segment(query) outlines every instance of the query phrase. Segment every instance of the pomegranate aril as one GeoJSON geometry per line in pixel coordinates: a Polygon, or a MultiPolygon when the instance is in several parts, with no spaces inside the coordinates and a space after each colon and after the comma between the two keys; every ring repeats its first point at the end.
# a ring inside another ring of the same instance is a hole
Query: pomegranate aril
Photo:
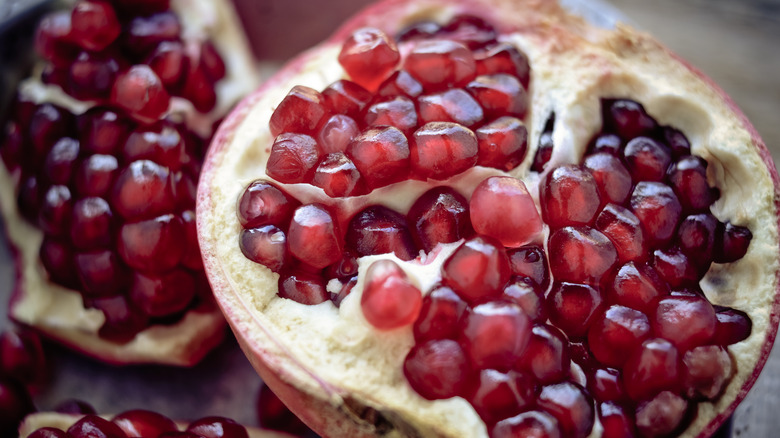
{"type": "Polygon", "coordinates": [[[435,36],[441,29],[441,25],[433,21],[418,21],[402,29],[396,36],[397,41],[401,42],[421,40],[429,39],[435,36]]]}
{"type": "Polygon", "coordinates": [[[605,152],[601,152],[587,156],[584,161],[584,167],[590,171],[594,178],[599,190],[601,200],[605,203],[623,204],[627,200],[632,188],[632,178],[629,172],[618,157],[605,152]]]}
{"type": "Polygon", "coordinates": [[[165,11],[149,15],[134,17],[126,26],[121,38],[124,48],[135,55],[142,56],[147,54],[163,41],[171,41],[178,40],[181,33],[182,27],[176,14],[171,11],[165,11]]]}
{"type": "Polygon", "coordinates": [[[34,175],[23,179],[20,185],[19,192],[17,199],[17,203],[19,206],[20,212],[27,221],[34,224],[38,224],[38,216],[41,203],[42,189],[36,177],[34,175]]]}
{"type": "Polygon", "coordinates": [[[636,102],[624,99],[618,99],[616,100],[607,100],[603,101],[602,105],[604,112],[604,125],[610,132],[614,132],[625,140],[629,140],[639,136],[646,135],[652,133],[657,127],[655,120],[647,114],[643,106],[636,102]]]}
{"type": "Polygon", "coordinates": [[[126,111],[132,117],[142,122],[148,123],[159,119],[168,109],[170,97],[161,80],[149,66],[143,65],[134,65],[124,72],[119,74],[113,84],[110,101],[114,105],[126,111]]]}
{"type": "Polygon", "coordinates": [[[596,228],[608,237],[614,244],[618,254],[619,262],[624,263],[630,261],[639,261],[647,258],[644,236],[639,219],[628,209],[619,205],[611,204],[607,204],[598,215],[595,222],[596,228]]]}
{"type": "Polygon", "coordinates": [[[144,221],[125,223],[119,230],[117,249],[124,262],[132,268],[146,272],[163,272],[171,269],[178,265],[183,255],[184,247],[181,243],[185,240],[184,230],[180,218],[173,214],[168,214],[144,221]]]}
{"type": "Polygon", "coordinates": [[[342,255],[341,259],[328,267],[326,271],[326,278],[337,278],[345,282],[355,277],[358,273],[358,263],[356,258],[350,251],[345,251],[342,255]]]}
{"type": "Polygon", "coordinates": [[[559,228],[569,225],[588,224],[593,220],[601,204],[598,186],[594,177],[588,170],[580,166],[570,165],[565,165],[556,168],[548,174],[540,185],[540,201],[542,213],[545,222],[552,228],[559,228]]]}
{"type": "Polygon", "coordinates": [[[676,195],[670,187],[661,183],[641,181],[635,186],[630,199],[630,208],[641,222],[645,237],[651,245],[659,246],[669,242],[675,233],[682,214],[682,207],[676,195]]]}
{"type": "Polygon", "coordinates": [[[706,345],[696,347],[686,352],[682,359],[682,382],[684,395],[691,400],[716,400],[721,394],[731,379],[735,370],[732,358],[724,346],[706,345]]]}
{"type": "Polygon", "coordinates": [[[474,368],[479,369],[493,369],[501,371],[506,371],[514,368],[527,346],[531,337],[532,325],[530,318],[516,304],[503,301],[490,301],[475,306],[468,311],[462,322],[462,333],[459,341],[474,368]]]}
{"type": "Polygon", "coordinates": [[[408,212],[407,219],[411,227],[415,241],[424,251],[429,252],[439,243],[451,243],[470,236],[472,232],[467,200],[460,194],[448,186],[439,186],[426,192],[417,199],[408,212]]]}
{"type": "Polygon", "coordinates": [[[538,324],[533,327],[531,336],[528,346],[518,362],[520,368],[528,371],[540,383],[544,385],[562,381],[569,373],[571,360],[569,355],[568,340],[560,330],[547,324],[538,324]]]}
{"type": "Polygon", "coordinates": [[[667,177],[670,184],[677,194],[684,211],[690,212],[694,212],[706,210],[718,198],[719,194],[717,189],[710,187],[706,176],[707,163],[703,158],[696,156],[684,156],[669,167],[667,177]]]}
{"type": "Polygon", "coordinates": [[[753,236],[750,230],[746,227],[734,225],[727,221],[723,227],[719,227],[718,232],[716,236],[715,249],[713,260],[717,263],[728,263],[736,261],[743,257],[747,252],[751,240],[753,236]]]}
{"type": "MultiPolygon", "coordinates": [[[[41,72],[41,80],[44,84],[61,87],[60,88],[67,93],[70,87],[69,81],[70,69],[70,64],[62,67],[57,67],[52,64],[47,64],[41,72]]],[[[73,56],[75,59],[75,54],[73,56]]]]}
{"type": "Polygon", "coordinates": [[[239,221],[244,228],[254,228],[269,224],[285,228],[294,210],[301,204],[281,189],[266,181],[256,180],[249,184],[238,201],[237,214],[239,221]]]}
{"type": "Polygon", "coordinates": [[[36,29],[34,45],[36,51],[40,56],[58,66],[68,65],[79,50],[71,36],[72,30],[71,13],[64,11],[58,11],[45,16],[38,25],[36,29]]]}
{"type": "Polygon", "coordinates": [[[361,308],[366,319],[373,327],[382,330],[391,330],[411,325],[418,318],[422,305],[422,292],[409,279],[405,272],[394,262],[390,260],[380,260],[371,264],[366,272],[363,293],[361,297],[361,308]]]}
{"type": "Polygon", "coordinates": [[[287,243],[290,254],[302,261],[318,269],[322,269],[339,260],[342,248],[341,235],[338,224],[328,209],[323,204],[306,204],[296,209],[293,214],[287,235],[287,243]]]}
{"type": "Polygon", "coordinates": [[[413,99],[420,95],[423,92],[423,88],[421,84],[404,70],[398,70],[383,82],[379,87],[376,93],[379,96],[389,97],[404,96],[413,99]]]}
{"type": "Polygon", "coordinates": [[[13,437],[18,436],[18,429],[24,418],[36,410],[30,395],[24,386],[14,379],[0,376],[0,433],[4,436],[13,437]]]}
{"type": "Polygon", "coordinates": [[[350,141],[358,135],[360,131],[358,125],[355,120],[348,116],[340,114],[335,114],[325,121],[319,130],[317,137],[317,142],[325,153],[331,153],[344,152],[350,141]]]}
{"type": "Polygon", "coordinates": [[[113,213],[107,201],[102,198],[96,197],[87,197],[78,200],[75,204],[73,210],[73,215],[71,219],[70,235],[71,241],[76,249],[83,250],[90,250],[110,247],[114,240],[114,224],[113,213]]]}
{"type": "Polygon", "coordinates": [[[525,157],[527,149],[527,130],[522,121],[514,117],[503,116],[478,128],[475,132],[478,143],[478,158],[477,165],[509,171],[521,164],[525,157]]]}
{"type": "Polygon", "coordinates": [[[540,134],[538,145],[531,168],[532,171],[540,173],[545,169],[546,165],[550,160],[552,156],[554,145],[551,131],[545,131],[540,134]]]}
{"type": "Polygon", "coordinates": [[[177,90],[182,80],[184,72],[188,70],[188,65],[189,59],[186,55],[184,47],[182,43],[178,41],[164,41],[158,45],[145,61],[157,75],[170,93],[177,90]]]}
{"type": "Polygon", "coordinates": [[[450,288],[445,286],[437,286],[423,298],[422,305],[419,316],[413,326],[413,331],[416,342],[421,343],[429,340],[442,339],[457,339],[459,332],[459,324],[468,307],[466,303],[450,288]]]}
{"type": "Polygon", "coordinates": [[[479,371],[466,396],[469,401],[486,425],[491,425],[499,421],[516,415],[532,406],[535,401],[536,391],[536,383],[532,377],[516,371],[502,372],[491,369],[484,369],[479,371]]]}
{"type": "Polygon", "coordinates": [[[515,277],[504,289],[500,298],[506,301],[512,302],[516,304],[535,322],[541,322],[547,320],[547,311],[543,291],[535,284],[527,278],[521,277],[515,277]]]}
{"type": "Polygon", "coordinates": [[[127,436],[120,427],[113,423],[96,415],[86,415],[80,419],[74,424],[68,428],[67,433],[74,438],[127,438],[127,436]]]}
{"type": "Polygon", "coordinates": [[[200,44],[200,66],[201,68],[213,83],[223,79],[227,73],[225,64],[217,49],[211,41],[205,41],[200,44]]]}
{"type": "Polygon", "coordinates": [[[563,438],[558,419],[543,411],[530,410],[509,418],[499,421],[490,431],[490,438],[518,438],[522,437],[545,438],[563,438]]]}
{"type": "Polygon", "coordinates": [[[386,126],[391,126],[400,130],[406,134],[410,134],[413,130],[419,126],[418,119],[418,114],[413,101],[407,97],[401,96],[387,99],[382,99],[374,102],[366,109],[363,120],[366,126],[382,128],[386,126]]]}
{"type": "Polygon", "coordinates": [[[509,279],[511,274],[508,257],[502,245],[491,238],[479,236],[470,239],[461,244],[442,265],[442,281],[466,301],[471,303],[490,299],[498,296],[509,279]]]}
{"type": "Polygon", "coordinates": [[[194,279],[190,273],[181,269],[175,269],[162,274],[148,274],[136,272],[132,284],[129,295],[132,302],[146,315],[153,318],[174,315],[186,309],[194,297],[195,291],[194,279]]]}
{"type": "Polygon", "coordinates": [[[663,391],[651,399],[637,406],[635,415],[637,430],[641,436],[650,436],[655,437],[676,435],[686,424],[688,412],[690,406],[688,401],[679,395],[671,391],[663,391]]]}
{"type": "Polygon", "coordinates": [[[377,188],[403,180],[409,173],[409,146],[406,136],[397,128],[390,126],[368,128],[356,137],[347,147],[346,154],[352,161],[370,188],[377,188]]]}
{"type": "Polygon", "coordinates": [[[79,137],[81,146],[85,151],[97,154],[105,154],[109,155],[116,154],[120,149],[124,143],[127,135],[133,128],[132,123],[122,115],[116,111],[105,107],[94,107],[78,117],[79,137]]]}
{"type": "Polygon", "coordinates": [[[312,305],[321,303],[327,301],[329,297],[325,284],[325,280],[318,274],[310,273],[300,270],[281,271],[278,283],[278,296],[282,298],[287,298],[302,304],[312,305]]]}
{"type": "Polygon", "coordinates": [[[172,420],[161,414],[152,411],[138,409],[123,412],[113,417],[112,422],[118,426],[130,437],[156,437],[163,433],[178,430],[177,426],[172,420]]]}
{"type": "Polygon", "coordinates": [[[346,234],[346,245],[348,249],[358,256],[375,255],[392,253],[401,260],[412,260],[417,256],[418,251],[415,245],[405,217],[398,213],[386,207],[377,205],[368,207],[357,214],[350,221],[346,234]]]}
{"type": "Polygon", "coordinates": [[[588,150],[588,155],[596,155],[602,153],[606,153],[617,157],[622,153],[623,147],[623,142],[619,136],[615,134],[602,132],[593,139],[589,145],[588,150]]]}
{"type": "Polygon", "coordinates": [[[28,137],[34,149],[33,152],[32,162],[36,162],[43,161],[53,145],[63,137],[72,137],[73,117],[68,111],[64,109],[49,103],[44,103],[36,107],[31,117],[28,128],[28,137]]]}
{"type": "Polygon", "coordinates": [[[670,287],[675,288],[686,286],[695,285],[703,274],[699,272],[697,268],[693,263],[689,261],[688,257],[676,247],[670,247],[664,250],[658,250],[654,251],[653,256],[652,265],[658,273],[661,278],[668,283],[670,287]]]}
{"type": "Polygon", "coordinates": [[[483,75],[503,73],[509,74],[518,78],[524,87],[528,87],[530,76],[530,68],[528,60],[525,54],[519,51],[514,45],[507,43],[499,43],[475,55],[476,61],[476,70],[478,75],[483,75]]]}
{"type": "Polygon", "coordinates": [[[507,250],[507,254],[509,258],[512,272],[515,275],[530,279],[532,283],[539,287],[543,291],[547,289],[550,279],[547,261],[544,251],[541,247],[534,245],[529,245],[507,250]]]}
{"type": "Polygon", "coordinates": [[[432,340],[413,346],[404,360],[403,371],[406,378],[412,388],[421,396],[429,400],[446,399],[464,394],[469,376],[471,375],[471,367],[467,358],[457,341],[446,339],[441,340],[432,340]]]}
{"type": "Polygon", "coordinates": [[[39,255],[40,259],[48,274],[52,282],[74,289],[78,287],[79,283],[75,268],[75,263],[69,242],[48,236],[45,236],[41,244],[39,255]]]}
{"type": "Polygon", "coordinates": [[[43,166],[43,173],[50,184],[57,185],[67,185],[70,183],[75,164],[79,154],[79,142],[72,138],[64,137],[57,141],[54,145],[47,156],[43,166]]]}
{"type": "Polygon", "coordinates": [[[673,344],[662,338],[652,338],[645,341],[630,354],[623,369],[623,380],[626,392],[634,401],[646,400],[665,390],[678,390],[680,383],[680,368],[678,351],[673,344]]]}
{"type": "Polygon", "coordinates": [[[590,433],[595,421],[595,415],[592,398],[581,386],[571,382],[564,382],[546,386],[542,388],[537,401],[537,405],[554,416],[558,420],[563,436],[574,438],[586,438],[590,433]]]}
{"type": "Polygon", "coordinates": [[[688,216],[683,219],[680,224],[677,233],[677,243],[681,251],[688,256],[690,260],[700,267],[700,272],[708,269],[713,258],[715,238],[719,222],[714,216],[708,213],[702,213],[688,216]]]}
{"type": "Polygon", "coordinates": [[[624,407],[616,403],[610,402],[598,403],[598,409],[599,419],[603,429],[602,438],[634,438],[637,436],[634,425],[634,421],[631,414],[627,413],[624,407]]]}
{"type": "Polygon", "coordinates": [[[513,76],[506,74],[494,74],[478,76],[466,86],[466,90],[473,95],[483,109],[487,118],[493,118],[503,115],[514,116],[522,119],[526,113],[528,105],[528,97],[525,89],[518,79],[513,76]]]}
{"type": "Polygon", "coordinates": [[[344,43],[338,56],[338,61],[353,81],[370,91],[376,90],[380,83],[386,79],[395,69],[401,58],[400,54],[393,38],[376,28],[362,28],[355,31],[344,43]]]}
{"type": "Polygon", "coordinates": [[[314,134],[321,120],[326,116],[328,112],[323,95],[314,89],[303,86],[295,86],[278,105],[271,116],[269,124],[272,135],[276,136],[287,132],[307,134],[314,134]]]}
{"type": "Polygon", "coordinates": [[[27,438],[70,438],[63,430],[57,428],[51,427],[44,427],[36,430],[27,436],[27,438]]]}
{"type": "Polygon", "coordinates": [[[71,64],[69,69],[67,90],[69,94],[81,100],[104,100],[108,99],[121,66],[113,53],[101,53],[81,52],[71,64]]]}
{"type": "Polygon", "coordinates": [[[3,162],[8,170],[12,172],[20,166],[23,160],[22,151],[26,148],[27,140],[22,127],[15,121],[9,121],[6,125],[4,132],[6,138],[0,144],[0,158],[3,162]]]}
{"type": "Polygon", "coordinates": [[[671,296],[660,299],[650,319],[655,335],[662,337],[672,342],[682,352],[701,345],[707,344],[715,333],[717,321],[714,309],[707,299],[701,296],[671,296]]]}
{"type": "Polygon", "coordinates": [[[459,42],[474,50],[489,46],[497,42],[498,35],[496,29],[489,23],[478,16],[462,14],[454,17],[437,32],[437,37],[449,39],[459,42]]]}
{"type": "Polygon", "coordinates": [[[651,309],[651,304],[659,297],[668,295],[670,291],[666,282],[662,280],[654,268],[648,265],[641,263],[630,262],[621,266],[615,276],[611,286],[607,291],[607,297],[610,302],[638,310],[647,314],[651,309]]]}
{"type": "Polygon", "coordinates": [[[372,94],[363,87],[349,80],[343,79],[331,84],[323,90],[321,94],[325,104],[334,114],[340,114],[348,116],[354,119],[361,115],[364,109],[372,98],[372,94]]]}
{"type": "Polygon", "coordinates": [[[630,140],[626,145],[623,153],[627,168],[630,172],[635,182],[644,181],[663,181],[671,162],[671,154],[667,147],[651,138],[647,137],[637,137],[630,140]]]}
{"type": "Polygon", "coordinates": [[[189,100],[197,111],[204,113],[210,112],[216,105],[217,97],[213,82],[201,64],[200,60],[197,53],[190,53],[187,62],[182,86],[178,94],[189,100]]]}
{"type": "Polygon", "coordinates": [[[337,293],[330,293],[330,298],[335,306],[339,308],[343,301],[352,291],[357,282],[357,275],[352,277],[344,282],[341,287],[337,293]]]}
{"type": "Polygon", "coordinates": [[[723,309],[716,309],[716,315],[717,321],[715,334],[713,336],[713,342],[719,345],[731,345],[748,338],[752,331],[752,322],[745,312],[728,308],[723,309]]]}
{"type": "Polygon", "coordinates": [[[118,342],[126,342],[134,338],[136,334],[142,330],[148,325],[149,321],[148,317],[139,309],[124,295],[115,295],[89,299],[90,305],[102,311],[105,317],[105,321],[99,330],[99,334],[102,338],[118,342]]]}
{"type": "Polygon", "coordinates": [[[627,355],[651,335],[651,326],[647,316],[640,311],[618,305],[612,305],[603,314],[595,319],[588,332],[588,342],[594,357],[606,366],[615,367],[621,367],[627,359],[627,355]]]}
{"type": "Polygon", "coordinates": [[[250,438],[245,427],[233,420],[228,418],[216,416],[212,416],[199,419],[189,424],[186,431],[207,438],[250,438]]]}
{"type": "Polygon", "coordinates": [[[536,208],[533,198],[523,182],[516,178],[505,176],[494,176],[484,180],[474,189],[469,205],[471,223],[477,233],[497,239],[504,246],[512,248],[523,246],[538,238],[543,226],[542,220],[536,208]],[[496,214],[496,208],[500,208],[501,214],[496,214]]]}
{"type": "Polygon", "coordinates": [[[166,166],[170,170],[175,171],[179,169],[187,157],[185,150],[185,143],[180,133],[172,123],[166,122],[160,122],[150,126],[140,127],[129,134],[123,148],[123,158],[129,162],[144,159],[153,161],[160,165],[166,166]]]}
{"type": "Polygon", "coordinates": [[[618,262],[617,251],[614,245],[607,236],[592,228],[584,226],[560,228],[551,234],[548,241],[548,249],[550,269],[553,277],[557,281],[564,281],[597,285],[605,275],[609,273],[618,262]]]}
{"type": "Polygon", "coordinates": [[[483,121],[484,115],[483,109],[480,105],[471,95],[462,89],[454,88],[439,93],[422,95],[417,98],[417,106],[419,113],[420,123],[439,122],[453,122],[471,128],[483,121]]]}
{"type": "Polygon", "coordinates": [[[45,192],[41,201],[38,223],[39,227],[46,233],[53,236],[61,236],[67,233],[70,223],[71,214],[73,206],[73,197],[67,186],[61,185],[53,185],[45,192]]]}
{"type": "Polygon", "coordinates": [[[51,371],[45,355],[41,339],[36,333],[30,330],[19,328],[13,328],[3,331],[0,335],[0,376],[5,376],[16,380],[30,388],[36,388],[47,380],[51,371]]]}
{"type": "Polygon", "coordinates": [[[85,297],[103,297],[120,293],[127,288],[128,282],[128,274],[127,269],[117,254],[110,250],[99,250],[95,251],[82,253],[77,253],[75,257],[75,264],[80,280],[82,288],[81,291],[85,297]]]}
{"type": "Polygon", "coordinates": [[[313,176],[314,172],[322,154],[322,150],[313,137],[305,134],[289,133],[283,133],[276,137],[272,146],[266,169],[267,175],[282,183],[286,184],[309,182],[313,176]]]}
{"type": "Polygon", "coordinates": [[[95,154],[89,156],[81,162],[76,171],[75,181],[76,193],[82,197],[91,197],[89,196],[102,197],[108,195],[112,187],[118,171],[118,162],[115,156],[95,154]]]}
{"type": "Polygon", "coordinates": [[[352,161],[343,152],[336,152],[325,155],[317,167],[310,183],[314,186],[322,188],[328,196],[332,198],[356,196],[364,194],[366,191],[362,177],[352,161]]]}
{"type": "Polygon", "coordinates": [[[593,395],[596,400],[600,402],[608,401],[621,402],[625,401],[625,392],[623,387],[621,371],[613,368],[597,368],[591,372],[587,379],[589,392],[593,395]]]}
{"type": "Polygon", "coordinates": [[[604,299],[597,290],[587,285],[563,282],[559,283],[555,282],[546,298],[550,321],[570,338],[582,337],[586,335],[590,326],[601,311],[604,305],[604,299]]]}
{"type": "Polygon", "coordinates": [[[404,60],[403,68],[413,77],[421,83],[426,91],[440,90],[453,87],[464,86],[476,77],[476,64],[472,52],[462,44],[448,40],[429,40],[418,42],[404,60]]]}
{"type": "Polygon", "coordinates": [[[448,122],[431,122],[424,125],[414,132],[413,140],[410,144],[410,160],[412,172],[422,179],[445,180],[476,165],[478,148],[476,137],[472,131],[460,124],[448,122]]]}

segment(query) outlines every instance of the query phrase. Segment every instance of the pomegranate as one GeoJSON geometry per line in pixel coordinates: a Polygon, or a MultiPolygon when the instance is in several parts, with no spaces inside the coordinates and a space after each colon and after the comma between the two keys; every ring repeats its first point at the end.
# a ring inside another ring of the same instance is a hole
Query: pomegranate
{"type": "Polygon", "coordinates": [[[37,30],[35,44],[44,74],[23,81],[0,147],[0,202],[6,231],[16,254],[17,277],[9,308],[11,318],[73,348],[110,363],[157,363],[192,365],[223,338],[224,320],[214,303],[203,271],[195,230],[195,190],[204,151],[215,124],[239,98],[254,86],[258,79],[248,47],[230,4],[223,0],[149,1],[137,9],[120,0],[79,0],[70,11],[58,11],[44,18],[37,30]]]}
{"type": "Polygon", "coordinates": [[[269,387],[312,429],[323,436],[547,436],[551,437],[709,435],[732,413],[760,372],[776,336],[778,264],[777,172],[761,139],[721,90],[650,37],[622,27],[615,31],[592,28],[553,2],[482,0],[385,0],[359,14],[318,47],[297,58],[242,103],[222,124],[207,155],[198,191],[197,223],[204,264],[217,300],[250,360],[269,387]],[[246,234],[259,236],[247,252],[246,234]]]}

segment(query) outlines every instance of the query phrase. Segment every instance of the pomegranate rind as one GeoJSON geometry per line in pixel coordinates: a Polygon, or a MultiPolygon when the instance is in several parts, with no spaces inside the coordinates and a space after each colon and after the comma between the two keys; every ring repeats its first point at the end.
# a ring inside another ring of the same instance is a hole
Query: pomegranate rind
{"type": "MultiPolygon", "coordinates": [[[[711,210],[718,219],[747,227],[755,234],[746,255],[735,263],[713,266],[701,284],[710,302],[747,311],[754,325],[749,338],[728,348],[737,362],[737,372],[721,398],[714,403],[698,403],[698,413],[682,436],[710,436],[733,411],[755,381],[768,356],[776,335],[779,313],[778,173],[762,140],[732,100],[709,79],[651,37],[619,24],[613,31],[596,28],[570,15],[553,2],[532,0],[514,1],[388,0],[370,7],[348,22],[327,41],[289,63],[261,88],[246,98],[223,123],[212,144],[199,185],[197,215],[204,264],[218,302],[253,366],[280,398],[313,429],[324,436],[487,436],[487,430],[470,405],[460,398],[428,402],[411,390],[401,374],[401,361],[413,344],[410,329],[377,335],[354,308],[362,293],[363,273],[370,263],[381,258],[392,258],[425,291],[438,279],[437,260],[445,259],[451,248],[423,262],[403,262],[387,255],[361,258],[358,282],[338,310],[329,302],[310,307],[276,297],[276,274],[243,258],[237,244],[240,225],[235,217],[235,201],[248,183],[264,176],[264,168],[273,138],[266,127],[274,107],[295,84],[321,89],[345,75],[336,61],[341,42],[356,28],[375,25],[390,34],[417,20],[433,19],[442,22],[458,12],[477,15],[496,25],[505,41],[515,44],[528,55],[532,70],[529,114],[526,118],[531,148],[535,148],[549,115],[555,112],[554,150],[547,168],[580,161],[589,141],[601,128],[600,98],[622,97],[639,101],[660,124],[674,126],[687,134],[694,153],[709,161],[708,180],[723,193],[711,210]]],[[[420,181],[408,181],[376,190],[367,196],[330,201],[349,216],[364,206],[379,203],[403,212],[430,186],[420,181]]],[[[475,168],[447,182],[466,196],[490,172],[475,168]]],[[[523,179],[533,194],[543,176],[529,171],[536,150],[530,150],[525,161],[508,174],[523,179]]],[[[317,187],[288,184],[283,188],[303,202],[322,201],[324,195],[317,187]]],[[[602,429],[598,421],[590,436],[600,436],[602,429]]]]}
{"type": "MultiPolygon", "coordinates": [[[[189,311],[177,322],[169,325],[151,325],[127,342],[115,342],[99,337],[98,332],[105,319],[100,310],[84,308],[79,292],[51,283],[37,255],[44,234],[22,218],[16,205],[16,175],[10,173],[0,161],[0,209],[15,263],[16,277],[9,307],[9,317],[16,322],[34,328],[46,336],[74,350],[108,363],[117,365],[151,363],[179,366],[193,366],[224,339],[226,324],[220,310],[211,302],[189,311]]],[[[176,98],[172,100],[169,112],[179,114],[190,128],[202,135],[208,136],[214,121],[221,117],[243,96],[257,85],[259,78],[247,41],[241,30],[238,18],[231,4],[225,0],[172,0],[171,7],[179,16],[183,25],[182,37],[186,40],[210,38],[223,56],[227,69],[227,76],[217,83],[218,103],[209,114],[198,113],[187,100],[176,98]]],[[[93,105],[77,100],[65,94],[59,87],[44,85],[36,75],[20,84],[19,93],[36,103],[55,102],[77,115],[85,111],[93,105]]]]}
{"type": "MultiPolygon", "coordinates": [[[[52,412],[39,412],[26,416],[19,428],[19,438],[25,438],[38,429],[45,427],[54,427],[65,431],[83,417],[83,415],[77,415],[52,412]]],[[[245,427],[250,438],[292,438],[292,435],[281,432],[245,426],[245,427]]],[[[177,426],[179,430],[186,430],[187,423],[177,422],[177,426]]],[[[111,419],[114,416],[102,416],[107,419],[111,419]]]]}

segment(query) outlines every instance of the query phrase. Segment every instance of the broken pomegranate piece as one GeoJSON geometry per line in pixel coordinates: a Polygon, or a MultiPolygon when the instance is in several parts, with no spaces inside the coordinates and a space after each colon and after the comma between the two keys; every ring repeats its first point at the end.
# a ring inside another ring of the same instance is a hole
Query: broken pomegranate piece
{"type": "Polygon", "coordinates": [[[318,434],[338,436],[397,434],[427,436],[545,436],[549,437],[707,435],[722,422],[755,379],[777,330],[765,316],[776,306],[777,216],[774,200],[742,189],[746,180],[773,194],[778,179],[760,141],[710,86],[649,38],[623,29],[610,31],[591,29],[550,2],[532,7],[496,1],[383,1],[349,23],[324,44],[284,69],[227,120],[212,146],[200,187],[198,218],[205,265],[220,304],[261,376],[318,434]],[[249,252],[244,237],[260,225],[247,225],[245,198],[261,184],[278,191],[263,218],[277,212],[275,247],[266,236],[249,252]],[[298,211],[319,205],[334,225],[311,226],[303,239],[292,241],[298,211]],[[291,135],[311,138],[280,160],[277,145],[291,135]],[[275,122],[311,117],[307,122],[280,132],[275,122]],[[676,92],[674,101],[653,86],[660,81],[676,92]],[[714,126],[736,130],[724,137],[714,126]],[[375,73],[363,68],[375,62],[375,73]]]}

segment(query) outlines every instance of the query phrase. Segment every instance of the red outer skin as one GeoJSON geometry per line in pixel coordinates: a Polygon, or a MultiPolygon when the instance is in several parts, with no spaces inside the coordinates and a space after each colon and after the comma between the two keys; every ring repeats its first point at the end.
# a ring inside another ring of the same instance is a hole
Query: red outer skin
{"type": "MultiPolygon", "coordinates": [[[[311,428],[324,436],[375,437],[370,431],[356,429],[359,424],[350,422],[344,415],[348,410],[323,401],[297,387],[289,372],[279,366],[280,360],[261,345],[250,345],[241,333],[242,327],[233,325],[234,315],[248,310],[230,307],[228,302],[221,297],[225,294],[235,294],[225,277],[219,262],[203,238],[199,236],[206,269],[218,302],[236,334],[242,348],[261,377],[283,402],[311,428]]],[[[214,175],[214,171],[232,138],[232,134],[245,117],[251,107],[259,101],[266,91],[277,87],[286,79],[300,72],[307,63],[317,55],[318,51],[315,47],[292,60],[254,92],[241,101],[219,128],[212,142],[204,164],[199,185],[197,205],[199,211],[211,203],[207,188],[214,175]]],[[[368,26],[378,27],[388,31],[397,30],[417,2],[413,0],[385,0],[364,9],[349,20],[328,39],[317,47],[339,44],[357,28],[368,26]]],[[[430,0],[425,2],[481,17],[493,23],[501,33],[530,30],[534,24],[509,23],[517,14],[512,0],[430,0]]],[[[667,53],[704,81],[727,105],[739,119],[744,128],[750,133],[753,144],[770,173],[774,188],[775,212],[780,233],[780,177],[769,152],[756,130],[730,97],[710,78],[668,49],[664,48],[667,53]]],[[[770,325],[755,369],[738,393],[734,402],[721,412],[695,436],[702,438],[709,437],[728,419],[755,382],[771,351],[780,321],[780,271],[776,275],[776,290],[770,318],[770,325]]],[[[543,0],[527,0],[528,7],[541,14],[558,12],[559,8],[554,2],[543,0]]],[[[321,382],[327,393],[338,393],[339,389],[321,382]]],[[[256,329],[266,331],[264,327],[257,325],[256,329]]]]}

